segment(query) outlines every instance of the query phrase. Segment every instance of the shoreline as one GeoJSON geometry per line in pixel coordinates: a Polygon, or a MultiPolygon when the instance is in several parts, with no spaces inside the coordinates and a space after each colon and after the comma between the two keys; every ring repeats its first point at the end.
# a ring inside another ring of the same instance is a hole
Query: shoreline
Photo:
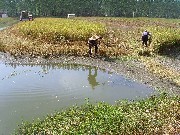
{"type": "Polygon", "coordinates": [[[56,64],[60,63],[65,64],[77,64],[82,65],[93,66],[116,74],[121,75],[128,79],[130,79],[137,82],[148,85],[150,87],[161,92],[161,91],[166,92],[170,94],[179,94],[180,92],[179,93],[180,86],[177,85],[173,83],[166,79],[162,79],[160,78],[156,75],[147,70],[145,66],[142,62],[137,59],[133,59],[121,60],[115,59],[95,58],[84,57],[68,56],[61,56],[58,58],[53,58],[45,59],[40,57],[36,58],[32,58],[23,56],[20,57],[22,58],[15,58],[9,54],[0,52],[0,61],[6,64],[33,64],[51,64],[49,63],[56,64]]]}

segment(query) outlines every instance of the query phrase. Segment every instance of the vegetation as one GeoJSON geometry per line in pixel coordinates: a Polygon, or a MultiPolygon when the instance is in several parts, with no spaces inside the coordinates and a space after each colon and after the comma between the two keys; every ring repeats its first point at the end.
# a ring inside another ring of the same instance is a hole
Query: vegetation
{"type": "Polygon", "coordinates": [[[0,28],[10,26],[18,22],[18,20],[13,18],[0,18],[0,28]]]}
{"type": "Polygon", "coordinates": [[[33,15],[38,16],[57,16],[62,17],[67,16],[68,13],[74,13],[78,16],[100,16],[121,17],[142,17],[175,18],[180,18],[180,1],[178,0],[124,0],[91,0],[85,1],[79,0],[73,1],[75,0],[46,0],[42,1],[36,0],[1,0],[0,3],[0,10],[2,10],[7,11],[9,16],[19,16],[19,15],[22,10],[26,10],[30,11],[33,15]]]}
{"type": "Polygon", "coordinates": [[[104,36],[105,35],[107,30],[106,29],[102,24],[98,23],[93,23],[86,21],[70,19],[52,18],[38,18],[33,21],[23,22],[18,24],[14,29],[19,30],[15,32],[29,38],[37,40],[37,39],[43,41],[41,42],[56,43],[63,41],[61,40],[76,41],[85,41],[90,37],[91,37],[93,33],[104,36]]]}
{"type": "Polygon", "coordinates": [[[38,119],[32,123],[27,122],[23,122],[20,126],[19,130],[16,131],[15,135],[22,134],[20,135],[42,134],[46,135],[55,134],[142,134],[140,135],[149,134],[178,134],[180,131],[179,127],[180,121],[179,117],[180,115],[179,104],[180,96],[171,97],[166,94],[162,94],[157,97],[153,96],[147,99],[138,101],[120,101],[115,105],[111,105],[103,103],[92,104],[88,102],[84,105],[80,107],[76,106],[62,112],[57,112],[53,114],[48,115],[47,117],[42,120],[38,119]]]}
{"type": "MultiPolygon", "coordinates": [[[[8,52],[15,56],[27,55],[31,57],[36,57],[40,56],[45,58],[52,57],[58,57],[62,55],[87,56],[88,50],[87,40],[91,34],[95,33],[103,36],[103,40],[100,46],[99,51],[100,57],[108,57],[117,58],[121,56],[134,57],[143,62],[147,69],[158,76],[162,79],[165,79],[179,86],[180,84],[179,72],[173,70],[163,66],[161,63],[156,62],[154,58],[170,49],[177,48],[174,50],[179,50],[180,38],[179,19],[168,20],[168,19],[136,18],[125,18],[85,17],[80,17],[75,19],[41,18],[37,18],[33,21],[22,22],[0,32],[0,51],[8,52]],[[146,29],[152,33],[152,41],[147,48],[143,47],[141,43],[141,33],[146,29]]],[[[86,105],[79,107],[76,106],[63,112],[57,112],[54,114],[49,116],[43,120],[38,120],[32,123],[23,123],[15,134],[48,134],[84,134],[84,133],[91,134],[176,134],[180,133],[178,125],[180,124],[179,117],[179,96],[175,97],[170,97],[164,94],[157,97],[153,97],[144,100],[132,102],[119,102],[115,105],[109,105],[105,103],[100,103],[93,105],[88,102],[86,105]]]]}
{"type": "Polygon", "coordinates": [[[0,33],[1,37],[0,40],[3,47],[1,47],[1,51],[8,52],[15,56],[22,55],[39,56],[43,56],[47,57],[51,56],[56,57],[64,54],[69,55],[82,56],[86,56],[88,48],[87,41],[90,36],[95,33],[104,37],[104,40],[101,44],[99,52],[100,56],[110,57],[115,56],[117,57],[123,55],[151,55],[154,53],[159,53],[163,52],[167,50],[166,47],[170,48],[175,46],[179,47],[180,39],[180,32],[178,20],[159,19],[139,18],[97,18],[91,17],[89,18],[67,19],[47,18],[35,19],[35,21],[29,21],[20,23],[9,29],[0,33]],[[150,47],[147,49],[142,48],[141,43],[141,34],[144,29],[148,29],[152,33],[153,37],[150,47]]]}

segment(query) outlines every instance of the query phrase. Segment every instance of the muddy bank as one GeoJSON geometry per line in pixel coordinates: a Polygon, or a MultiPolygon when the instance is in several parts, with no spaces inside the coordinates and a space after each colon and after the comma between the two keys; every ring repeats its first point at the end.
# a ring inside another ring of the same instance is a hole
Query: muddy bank
{"type": "MultiPolygon", "coordinates": [[[[115,59],[95,58],[84,57],[66,56],[62,56],[58,58],[54,58],[44,59],[40,57],[38,58],[31,58],[23,56],[24,57],[19,58],[15,58],[7,54],[1,52],[0,55],[0,61],[4,63],[11,64],[13,63],[18,64],[33,64],[60,63],[74,63],[84,65],[96,66],[96,67],[107,70],[107,71],[122,75],[135,81],[137,81],[148,85],[159,90],[163,90],[169,93],[178,94],[180,93],[179,88],[180,90],[180,86],[171,82],[170,81],[165,79],[160,79],[157,75],[153,74],[146,69],[144,64],[140,61],[136,59],[132,59],[120,60],[115,59]]],[[[175,67],[178,69],[179,71],[179,67],[175,67]]],[[[169,64],[168,62],[165,63],[169,64]]]]}

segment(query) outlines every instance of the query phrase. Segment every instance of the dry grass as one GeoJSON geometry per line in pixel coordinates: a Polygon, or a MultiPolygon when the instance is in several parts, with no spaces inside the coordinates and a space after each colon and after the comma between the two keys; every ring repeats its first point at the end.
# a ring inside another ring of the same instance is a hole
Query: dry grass
{"type": "Polygon", "coordinates": [[[1,37],[0,40],[4,47],[1,47],[1,51],[8,52],[15,56],[25,55],[29,55],[34,57],[38,56],[53,57],[57,57],[63,55],[88,56],[88,48],[87,41],[90,36],[95,33],[104,37],[104,41],[102,42],[99,50],[99,54],[103,57],[124,55],[129,53],[129,49],[127,44],[124,44],[124,46],[119,46],[120,43],[115,36],[113,31],[108,32],[104,25],[100,23],[92,23],[88,21],[80,20],[57,19],[51,18],[46,19],[43,18],[34,20],[33,22],[23,22],[19,23],[11,28],[5,30],[0,33],[1,37]]]}
{"type": "Polygon", "coordinates": [[[38,18],[33,21],[22,22],[0,33],[1,37],[0,42],[3,47],[1,45],[1,51],[9,52],[13,55],[20,55],[25,54],[41,56],[47,55],[57,57],[55,56],[64,55],[86,56],[88,51],[87,41],[90,36],[95,33],[104,37],[100,47],[99,52],[100,56],[117,57],[123,55],[145,55],[144,52],[149,56],[159,52],[159,50],[168,46],[179,45],[180,43],[180,32],[178,20],[157,19],[139,18],[95,18],[79,18],[71,20],[67,19],[47,18],[38,18]],[[152,42],[148,48],[143,48],[141,44],[141,34],[144,29],[148,30],[152,33],[153,37],[152,42]]]}

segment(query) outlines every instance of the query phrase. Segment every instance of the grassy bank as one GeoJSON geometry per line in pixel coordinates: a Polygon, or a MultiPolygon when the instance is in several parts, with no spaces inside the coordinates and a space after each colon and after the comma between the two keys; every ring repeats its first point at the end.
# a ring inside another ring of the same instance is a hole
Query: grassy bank
{"type": "Polygon", "coordinates": [[[49,115],[42,120],[39,119],[33,122],[34,123],[25,122],[22,124],[15,134],[17,135],[22,134],[20,135],[42,134],[46,135],[55,134],[142,134],[142,135],[146,134],[150,135],[151,134],[176,134],[180,133],[180,127],[179,129],[180,121],[179,117],[180,115],[180,109],[179,103],[180,97],[171,97],[166,94],[162,94],[159,96],[153,96],[147,99],[139,101],[120,101],[115,105],[111,105],[104,103],[99,103],[94,105],[88,102],[84,105],[80,107],[75,106],[69,109],[62,112],[57,112],[53,114],[49,115]]]}

